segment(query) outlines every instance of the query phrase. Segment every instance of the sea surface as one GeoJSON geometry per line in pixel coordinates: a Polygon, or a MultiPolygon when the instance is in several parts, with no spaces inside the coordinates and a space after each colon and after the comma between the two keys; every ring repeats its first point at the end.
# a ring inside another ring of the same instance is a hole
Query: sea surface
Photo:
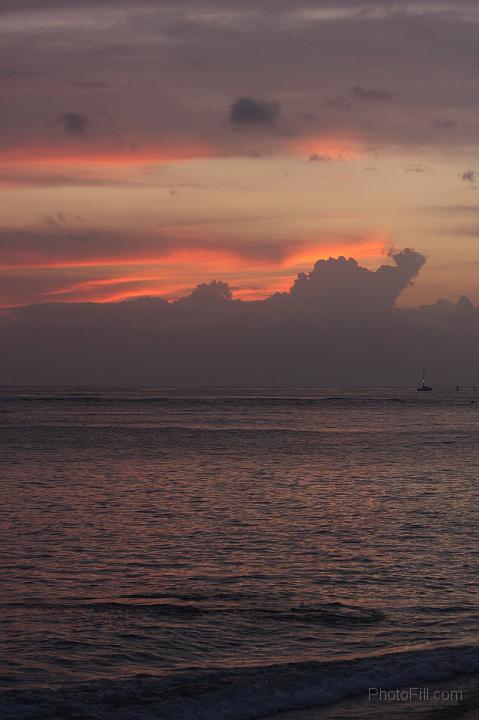
{"type": "Polygon", "coordinates": [[[322,718],[423,717],[424,713],[460,711],[449,703],[369,703],[368,688],[465,687],[462,716],[479,717],[475,699],[479,664],[479,391],[441,389],[419,394],[414,389],[258,388],[141,388],[0,388],[1,565],[0,570],[0,719],[5,720],[243,720],[269,717],[322,718]]]}

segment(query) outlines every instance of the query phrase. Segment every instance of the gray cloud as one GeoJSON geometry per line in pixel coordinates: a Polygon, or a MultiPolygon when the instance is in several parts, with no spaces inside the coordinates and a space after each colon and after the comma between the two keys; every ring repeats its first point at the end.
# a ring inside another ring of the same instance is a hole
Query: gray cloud
{"type": "MultiPolygon", "coordinates": [[[[433,2],[421,2],[421,14],[412,5],[384,3],[351,0],[342,2],[233,1],[226,6],[218,0],[148,2],[128,0],[56,3],[55,21],[42,9],[55,6],[54,1],[39,4],[30,0],[0,1],[0,10],[11,11],[0,34],[0,68],[8,68],[9,103],[0,123],[3,143],[8,146],[43,145],[47,129],[64,113],[67,99],[75,89],[82,92],[82,114],[95,119],[95,137],[100,134],[100,113],[106,109],[115,120],[118,136],[128,142],[156,142],[190,138],[211,142],[226,152],[238,150],[234,143],[245,142],[240,134],[225,133],[224,110],[233,98],[244,97],[246,87],[249,99],[279,98],[282,117],[293,132],[350,134],[373,144],[457,146],[469,147],[477,143],[476,128],[470,120],[478,110],[476,55],[475,26],[462,11],[473,6],[459,0],[453,13],[439,13],[433,2]],[[455,120],[455,133],[439,132],[445,121],[436,120],[438,132],[431,132],[431,118],[441,118],[445,107],[455,120]],[[358,75],[358,66],[367,83],[354,85],[359,96],[340,97],[358,75]],[[26,72],[25,59],[33,54],[40,59],[37,78],[26,72]],[[346,112],[351,105],[384,109],[384,113],[346,112]],[[69,48],[58,64],[58,42],[69,48]],[[394,88],[394,104],[385,102],[390,88],[394,88]],[[198,87],[202,87],[207,102],[198,102],[198,87]],[[114,89],[95,87],[98,80],[114,89]],[[36,11],[30,23],[28,9],[36,11]],[[428,33],[422,31],[427,15],[428,33]],[[306,128],[303,117],[312,118],[306,128]]],[[[260,108],[233,127],[270,128],[279,121],[260,108]]]]}
{"type": "Polygon", "coordinates": [[[87,91],[96,90],[109,89],[110,85],[107,83],[96,81],[82,80],[77,81],[70,81],[70,85],[79,89],[87,91]]]}
{"type": "Polygon", "coordinates": [[[352,104],[342,96],[337,96],[324,100],[322,104],[324,108],[331,110],[342,112],[349,112],[352,108],[352,104]]]}
{"type": "Polygon", "coordinates": [[[63,127],[66,134],[76,136],[84,136],[88,131],[90,124],[88,118],[84,114],[76,112],[68,112],[63,115],[62,120],[63,127]]]}
{"type": "Polygon", "coordinates": [[[472,184],[475,184],[477,176],[475,171],[469,169],[462,174],[461,179],[466,182],[468,182],[472,184]]]}
{"type": "Polygon", "coordinates": [[[374,272],[361,267],[355,259],[340,257],[339,259],[319,260],[309,274],[300,274],[294,284],[290,292],[292,299],[315,306],[332,307],[336,313],[342,310],[349,312],[374,312],[392,308],[400,294],[413,280],[425,262],[425,256],[406,248],[401,252],[392,255],[395,266],[384,265],[374,272]]]}
{"type": "Polygon", "coordinates": [[[440,130],[453,130],[457,128],[457,122],[453,120],[449,119],[437,119],[432,121],[432,125],[436,128],[440,130]]]}
{"type": "MultiPolygon", "coordinates": [[[[294,10],[316,9],[351,10],[361,16],[363,12],[374,11],[377,15],[379,11],[388,12],[394,15],[404,16],[405,14],[417,12],[418,4],[411,2],[406,3],[396,0],[294,0],[263,0],[261,5],[266,13],[274,15],[278,13],[290,12],[294,10]]],[[[69,10],[86,7],[112,7],[116,6],[127,7],[158,7],[158,0],[42,0],[42,10],[57,7],[69,10]]],[[[38,9],[38,0],[0,0],[0,12],[8,12],[38,9]]],[[[198,6],[198,0],[162,0],[161,7],[167,11],[177,8],[184,10],[196,10],[198,6]]],[[[230,0],[229,5],[236,10],[243,8],[253,9],[257,10],[258,6],[257,0],[230,0]]],[[[421,11],[438,13],[438,0],[420,0],[421,11]]],[[[476,0],[456,0],[454,7],[456,12],[476,7],[476,0]]],[[[219,9],[224,10],[224,0],[202,0],[202,7],[210,9],[219,9]]]]}
{"type": "Polygon", "coordinates": [[[248,96],[241,96],[230,105],[229,118],[232,125],[238,128],[259,127],[273,127],[276,125],[280,115],[280,107],[278,103],[256,99],[248,96]]]}
{"type": "Polygon", "coordinates": [[[314,153],[309,156],[308,161],[309,162],[315,163],[319,162],[319,163],[331,161],[329,157],[324,155],[319,155],[315,153],[314,153]]]}
{"type": "Polygon", "coordinates": [[[68,223],[63,213],[57,211],[57,212],[46,216],[45,221],[47,225],[55,229],[62,228],[68,223]]]}
{"type": "Polygon", "coordinates": [[[392,95],[388,92],[384,90],[375,88],[365,88],[360,85],[356,85],[351,88],[351,94],[356,98],[362,101],[369,102],[380,102],[389,101],[392,99],[392,95]]]}
{"type": "MultiPolygon", "coordinates": [[[[181,227],[173,234],[157,232],[139,232],[117,229],[105,229],[78,225],[61,213],[53,213],[45,217],[47,228],[16,229],[0,228],[0,268],[45,268],[57,264],[73,265],[101,264],[107,261],[111,264],[129,262],[139,264],[155,259],[157,260],[174,251],[191,249],[226,252],[233,257],[275,264],[282,262],[293,253],[310,246],[318,247],[322,242],[330,243],[333,238],[337,241],[347,241],[350,245],[364,240],[364,235],[351,236],[324,234],[317,234],[308,244],[301,240],[271,239],[247,239],[240,237],[209,237],[207,226],[201,234],[181,236],[181,227]]],[[[193,225],[200,224],[191,219],[193,225]]]]}
{"type": "MultiPolygon", "coordinates": [[[[413,281],[424,262],[423,256],[411,250],[394,253],[391,265],[384,265],[374,272],[361,267],[355,260],[342,258],[319,261],[310,273],[300,275],[289,292],[277,294],[264,301],[247,302],[233,299],[230,286],[219,281],[201,285],[184,299],[169,303],[159,298],[144,298],[118,303],[56,303],[4,310],[0,318],[0,343],[9,350],[0,355],[0,371],[4,382],[15,384],[92,384],[100,383],[148,384],[311,384],[320,385],[355,384],[415,384],[421,366],[428,365],[433,383],[457,384],[458,367],[464,384],[476,383],[479,358],[479,309],[463,296],[458,302],[442,301],[415,309],[397,309],[396,301],[403,289],[413,281]]],[[[66,274],[58,280],[58,285],[72,279],[66,274]]],[[[124,283],[124,290],[135,285],[124,283]]]]}
{"type": "Polygon", "coordinates": [[[405,165],[404,172],[407,173],[421,174],[425,172],[426,172],[427,168],[423,165],[419,163],[413,163],[406,166],[405,165]]]}

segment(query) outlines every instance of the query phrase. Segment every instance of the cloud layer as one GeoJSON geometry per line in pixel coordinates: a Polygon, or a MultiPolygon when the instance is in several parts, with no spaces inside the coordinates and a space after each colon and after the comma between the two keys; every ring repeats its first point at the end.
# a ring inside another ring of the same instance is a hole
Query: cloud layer
{"type": "Polygon", "coordinates": [[[189,235],[184,229],[172,227],[161,231],[87,227],[80,216],[66,216],[62,211],[45,215],[43,228],[0,228],[0,308],[37,302],[96,300],[114,300],[146,294],[174,296],[191,288],[202,277],[224,273],[239,291],[257,297],[266,295],[269,288],[276,289],[284,287],[284,278],[294,276],[296,266],[304,267],[310,258],[327,253],[353,251],[361,256],[375,256],[384,254],[388,239],[380,233],[317,233],[304,239],[244,236],[234,229],[230,234],[209,232],[196,228],[189,235]]]}
{"type": "MultiPolygon", "coordinates": [[[[174,298],[187,293],[203,278],[223,277],[243,299],[265,297],[321,256],[344,254],[375,266],[391,244],[413,244],[432,256],[418,290],[407,294],[406,303],[464,291],[476,300],[474,264],[478,259],[476,222],[471,211],[438,215],[433,207],[464,207],[475,202],[479,99],[478,8],[473,0],[405,2],[393,0],[47,0],[0,0],[0,196],[3,201],[0,234],[0,307],[48,301],[117,300],[148,293],[174,298]]],[[[313,307],[336,272],[349,274],[360,302],[374,310],[369,280],[348,261],[344,268],[327,265],[297,280],[290,303],[309,297],[313,307]],[[322,291],[314,283],[315,272],[322,272],[322,291]]],[[[384,270],[374,282],[390,287],[390,306],[398,287],[384,270]]]]}
{"type": "Polygon", "coordinates": [[[477,384],[479,310],[463,297],[456,304],[443,300],[434,305],[410,310],[398,310],[394,305],[402,290],[413,281],[424,262],[424,257],[409,249],[393,255],[393,264],[382,266],[374,272],[361,267],[355,260],[342,258],[319,261],[310,273],[299,276],[288,292],[278,293],[263,301],[245,302],[234,298],[231,288],[222,281],[199,285],[188,297],[170,303],[158,298],[145,298],[114,304],[61,304],[39,305],[5,311],[0,320],[0,340],[4,349],[0,358],[0,370],[4,383],[91,384],[97,383],[154,384],[317,384],[415,384],[420,367],[427,364],[433,382],[477,384]]]}
{"type": "MultiPolygon", "coordinates": [[[[160,141],[199,143],[216,155],[242,152],[244,141],[234,128],[275,128],[280,112],[291,137],[312,138],[351,134],[365,143],[410,146],[440,146],[452,140],[444,130],[449,129],[458,144],[476,143],[478,60],[475,31],[479,17],[475,3],[458,0],[450,13],[445,4],[435,2],[407,3],[346,0],[339,2],[233,2],[226,4],[211,0],[171,2],[111,2],[104,0],[36,3],[32,0],[0,0],[0,13],[5,14],[0,31],[0,89],[9,107],[0,120],[1,151],[18,147],[50,148],[87,137],[92,146],[112,153],[130,147],[157,146],[160,141]]],[[[274,144],[288,147],[288,136],[274,138],[274,144]]]]}

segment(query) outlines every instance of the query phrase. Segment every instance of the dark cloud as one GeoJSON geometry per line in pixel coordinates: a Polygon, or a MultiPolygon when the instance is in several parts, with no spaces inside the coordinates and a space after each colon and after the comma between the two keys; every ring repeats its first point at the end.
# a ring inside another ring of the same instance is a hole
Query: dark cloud
{"type": "MultiPolygon", "coordinates": [[[[476,27],[462,11],[468,3],[458,0],[454,13],[439,12],[432,1],[421,3],[421,14],[413,4],[367,0],[321,1],[265,0],[261,2],[232,0],[227,5],[219,0],[147,1],[67,0],[39,3],[32,0],[0,0],[0,11],[11,11],[0,28],[0,68],[7,68],[8,106],[1,123],[2,143],[17,147],[44,145],[45,128],[64,113],[68,96],[75,90],[82,93],[81,113],[95,120],[95,137],[101,133],[99,98],[108,95],[108,107],[120,137],[130,142],[141,137],[143,143],[186,139],[211,143],[216,151],[238,155],[238,144],[246,142],[242,133],[224,133],[224,113],[232,99],[244,96],[263,104],[277,97],[281,103],[281,116],[295,136],[335,132],[376,144],[391,143],[397,146],[456,145],[469,148],[478,141],[473,119],[479,102],[474,61],[477,51],[476,27]],[[441,118],[445,107],[457,123],[456,133],[431,132],[431,118],[441,118]],[[347,112],[350,106],[387,109],[388,88],[394,88],[394,113],[347,112]],[[25,65],[27,57],[36,57],[43,77],[33,78],[25,65]],[[365,80],[355,86],[356,95],[341,98],[341,89],[350,88],[359,71],[365,80]],[[99,85],[109,85],[116,91],[103,93],[99,85]],[[313,119],[306,128],[303,118],[308,115],[313,119]],[[198,87],[206,101],[198,102],[198,87]],[[56,14],[42,11],[57,6],[56,14]],[[35,9],[34,19],[26,11],[35,9]]],[[[279,122],[260,106],[233,126],[269,130],[279,122]]],[[[111,139],[106,128],[100,141],[111,139]]]]}
{"type": "Polygon", "coordinates": [[[143,185],[141,186],[156,184],[153,181],[123,180],[111,177],[101,177],[85,174],[78,175],[57,173],[53,172],[31,171],[26,171],[11,169],[5,170],[0,170],[0,187],[12,188],[21,187],[60,187],[65,186],[84,187],[124,186],[129,185],[143,185]]]}
{"type": "MultiPolygon", "coordinates": [[[[0,169],[0,188],[43,187],[107,187],[150,187],[169,188],[169,182],[153,173],[144,173],[140,176],[119,178],[114,176],[114,172],[109,175],[107,170],[103,170],[101,174],[85,172],[79,173],[69,173],[47,172],[33,168],[27,170],[11,168],[0,169]]],[[[186,183],[187,186],[197,189],[201,185],[193,183],[186,183]]],[[[183,194],[179,190],[171,194],[183,194]]]]}
{"type": "Polygon", "coordinates": [[[425,172],[426,172],[427,168],[423,165],[418,163],[413,163],[406,166],[405,165],[404,172],[407,173],[421,174],[425,172]]]}
{"type": "Polygon", "coordinates": [[[309,156],[308,161],[314,163],[318,162],[320,163],[327,162],[331,160],[331,158],[325,155],[319,155],[315,153],[314,153],[309,156]]]}
{"type": "Polygon", "coordinates": [[[401,252],[392,255],[395,265],[384,265],[374,272],[362,267],[352,258],[347,259],[343,257],[337,259],[319,260],[309,274],[299,274],[290,292],[291,299],[313,306],[329,307],[336,313],[340,311],[353,312],[374,312],[392,308],[395,302],[403,290],[412,283],[425,261],[425,256],[406,248],[401,252]]]}
{"type": "Polygon", "coordinates": [[[266,101],[247,96],[241,96],[230,106],[229,119],[232,125],[238,128],[261,127],[274,127],[278,122],[280,115],[280,106],[277,102],[266,101]]]}
{"type": "Polygon", "coordinates": [[[207,315],[211,318],[226,316],[231,315],[231,309],[242,307],[243,305],[242,301],[234,301],[232,291],[229,285],[225,282],[213,280],[212,282],[198,285],[188,297],[181,298],[173,303],[174,313],[179,311],[183,317],[189,321],[193,321],[197,319],[204,320],[207,315]]]}
{"type": "MultiPolygon", "coordinates": [[[[229,285],[216,281],[201,285],[184,299],[169,303],[159,298],[144,298],[118,303],[56,303],[4,310],[0,320],[0,342],[7,351],[0,353],[0,372],[4,383],[21,384],[218,384],[376,385],[408,384],[414,388],[421,366],[428,366],[433,384],[456,384],[459,371],[462,383],[476,384],[479,359],[479,309],[463,296],[457,303],[443,300],[417,309],[397,309],[395,300],[414,279],[425,260],[423,256],[411,250],[394,253],[391,265],[384,265],[374,272],[361,267],[354,259],[340,258],[317,262],[311,273],[300,275],[289,292],[277,294],[266,300],[250,302],[233,299],[229,285]]],[[[69,281],[67,273],[57,283],[69,281]]]]}
{"type": "Polygon", "coordinates": [[[362,101],[369,102],[381,102],[388,101],[392,100],[392,95],[387,91],[381,89],[373,88],[365,88],[360,85],[356,85],[351,88],[351,94],[356,98],[362,101]]]}
{"type": "MultiPolygon", "coordinates": [[[[93,227],[81,227],[61,213],[52,213],[44,219],[49,228],[16,229],[0,228],[0,268],[22,268],[49,267],[59,263],[67,265],[88,264],[92,266],[106,262],[122,264],[126,261],[139,264],[153,260],[159,260],[172,252],[189,250],[226,253],[235,258],[274,265],[283,262],[293,253],[312,247],[316,248],[325,243],[337,242],[360,243],[364,241],[364,235],[349,236],[326,234],[319,234],[308,242],[300,240],[270,239],[246,239],[242,237],[209,236],[207,228],[203,233],[181,235],[181,227],[170,234],[166,232],[139,232],[116,229],[104,229],[93,227]]],[[[197,225],[193,218],[189,218],[192,224],[197,225]]]]}
{"type": "Polygon", "coordinates": [[[84,136],[89,129],[90,124],[88,118],[84,114],[77,112],[68,112],[63,115],[62,120],[63,127],[66,134],[74,136],[84,136]]]}
{"type": "Polygon", "coordinates": [[[79,89],[88,91],[93,90],[109,89],[110,85],[107,83],[96,81],[80,80],[82,81],[70,81],[70,85],[79,89]]]}
{"type": "Polygon", "coordinates": [[[322,104],[324,108],[336,111],[345,112],[349,112],[352,108],[352,104],[342,96],[337,96],[326,99],[322,104]]]}
{"type": "MultiPolygon", "coordinates": [[[[359,15],[363,12],[372,11],[376,15],[381,11],[401,16],[409,12],[414,13],[416,8],[414,3],[408,3],[395,0],[294,0],[264,0],[261,4],[264,12],[273,16],[278,13],[291,12],[291,10],[315,10],[319,9],[330,10],[350,10],[359,15]]],[[[71,10],[86,7],[129,7],[134,9],[159,6],[158,0],[42,0],[41,9],[58,8],[71,10]]],[[[0,12],[7,12],[31,10],[39,9],[38,0],[0,0],[0,12]]],[[[161,0],[161,8],[168,12],[175,9],[186,10],[197,10],[199,0],[161,0]]],[[[257,0],[230,0],[229,5],[235,10],[245,8],[257,10],[258,6],[257,0]]],[[[224,0],[202,0],[201,7],[208,9],[219,9],[224,11],[224,0]]],[[[438,4],[437,0],[421,0],[421,11],[437,11],[438,4]]],[[[456,0],[454,7],[456,11],[476,6],[476,0],[456,0]]]]}
{"type": "Polygon", "coordinates": [[[432,125],[436,128],[440,130],[453,130],[457,128],[457,122],[453,120],[449,119],[437,119],[432,121],[432,125]]]}
{"type": "Polygon", "coordinates": [[[60,212],[57,212],[46,216],[45,223],[51,227],[56,229],[59,228],[63,228],[67,222],[64,214],[60,212]]]}
{"type": "Polygon", "coordinates": [[[17,79],[23,75],[21,71],[8,68],[0,68],[0,83],[6,82],[17,79]]]}
{"type": "Polygon", "coordinates": [[[462,173],[461,179],[464,181],[474,185],[476,181],[477,176],[475,171],[474,171],[470,169],[462,173]]]}

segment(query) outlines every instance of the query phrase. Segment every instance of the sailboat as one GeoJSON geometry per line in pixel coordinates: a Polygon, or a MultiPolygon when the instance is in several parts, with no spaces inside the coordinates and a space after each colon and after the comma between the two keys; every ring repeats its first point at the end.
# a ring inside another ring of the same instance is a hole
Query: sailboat
{"type": "Polygon", "coordinates": [[[425,378],[425,368],[424,370],[423,368],[421,385],[417,388],[417,391],[432,391],[432,387],[426,385],[425,378]]]}

